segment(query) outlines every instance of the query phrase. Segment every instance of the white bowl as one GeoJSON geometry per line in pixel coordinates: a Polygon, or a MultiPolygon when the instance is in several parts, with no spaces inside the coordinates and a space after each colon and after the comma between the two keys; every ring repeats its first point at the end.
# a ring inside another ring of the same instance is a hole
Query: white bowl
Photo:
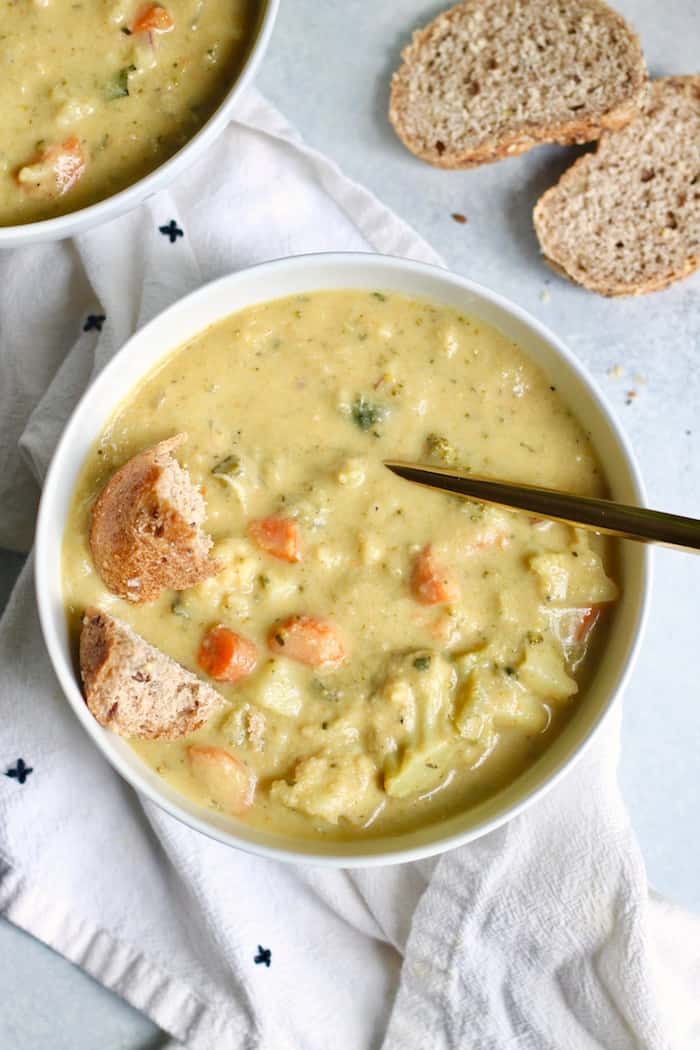
{"type": "Polygon", "coordinates": [[[379,288],[422,297],[471,313],[500,329],[541,365],[590,434],[606,472],[613,498],[630,503],[644,503],[642,485],[629,445],[591,381],[569,350],[550,332],[514,304],[468,280],[434,267],[403,260],[360,253],[306,255],[262,264],[215,281],[179,301],[135,334],[92,384],[76,408],[56,450],[44,487],[37,527],[35,572],[38,605],[46,646],[59,681],[80,722],[111,764],[137,791],[186,824],[231,846],[282,860],[341,866],[380,864],[416,859],[456,847],[488,832],[522,811],[556,783],[581,755],[625,685],[639,645],[650,588],[650,559],[645,545],[621,543],[620,566],[622,593],[592,680],[567,725],[543,756],[510,786],[483,803],[436,825],[381,839],[339,843],[281,837],[257,830],[207,809],[180,795],[140,760],[124,740],[100,727],[86,708],[72,657],[62,596],[61,543],[73,491],[84,460],[117,405],[163,356],[209,325],[249,305],[274,298],[332,288],[379,288]]]}
{"type": "Polygon", "coordinates": [[[201,155],[221,132],[232,117],[238,98],[252,80],[270,40],[279,5],[279,0],[261,0],[256,26],[245,58],[230,89],[215,111],[205,123],[180,150],[148,174],[124,189],[96,203],[69,213],[41,221],[12,226],[0,226],[0,249],[38,242],[62,239],[81,233],[90,228],[109,221],[139,205],[169,184],[201,155]]]}

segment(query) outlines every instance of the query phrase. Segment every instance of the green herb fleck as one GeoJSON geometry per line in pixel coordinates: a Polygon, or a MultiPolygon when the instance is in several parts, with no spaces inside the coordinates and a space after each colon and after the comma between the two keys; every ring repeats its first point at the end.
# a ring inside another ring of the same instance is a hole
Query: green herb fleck
{"type": "Polygon", "coordinates": [[[426,655],[416,657],[413,662],[413,666],[418,670],[425,671],[429,669],[431,665],[431,657],[426,655]]]}
{"type": "Polygon", "coordinates": [[[121,28],[121,32],[126,35],[128,36],[132,35],[132,30],[125,26],[121,28]]]}
{"type": "Polygon", "coordinates": [[[428,455],[442,462],[448,466],[454,465],[457,461],[457,453],[454,447],[445,436],[434,433],[429,433],[426,439],[426,451],[428,455]]]}
{"type": "Polygon", "coordinates": [[[212,468],[211,472],[214,477],[232,477],[240,473],[241,465],[239,456],[232,454],[223,459],[212,468]]]}
{"type": "Polygon", "coordinates": [[[116,75],[105,83],[104,89],[104,93],[107,100],[112,100],[129,95],[129,73],[136,71],[136,66],[131,65],[121,69],[116,75]]]}
{"type": "Polygon", "coordinates": [[[351,411],[352,419],[361,430],[366,431],[370,430],[384,419],[387,414],[385,409],[366,400],[363,396],[359,396],[353,403],[351,411]]]}
{"type": "Polygon", "coordinates": [[[379,291],[374,291],[370,294],[376,299],[381,302],[385,302],[387,300],[387,296],[379,291]]]}
{"type": "Polygon", "coordinates": [[[184,619],[191,619],[191,614],[179,597],[172,602],[171,609],[173,614],[184,619]]]}

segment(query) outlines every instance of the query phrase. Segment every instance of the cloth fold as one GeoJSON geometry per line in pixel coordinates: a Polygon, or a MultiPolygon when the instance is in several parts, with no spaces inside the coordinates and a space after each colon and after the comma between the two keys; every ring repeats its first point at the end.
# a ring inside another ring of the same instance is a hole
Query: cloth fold
{"type": "MultiPolygon", "coordinates": [[[[41,643],[29,558],[0,626],[0,766],[4,772],[23,759],[31,774],[0,778],[0,909],[6,917],[61,952],[194,1050],[405,1050],[424,1048],[598,1048],[663,1050],[700,1045],[700,921],[649,897],[644,869],[615,783],[620,713],[615,711],[577,768],[543,800],[502,829],[440,858],[394,867],[340,871],[281,865],[228,849],[186,828],[129,790],[92,745],[61,696],[41,643]]],[[[172,188],[133,213],[69,242],[18,251],[0,258],[0,506],[0,543],[24,550],[29,545],[39,487],[58,436],[79,394],[134,330],[168,304],[214,276],[269,258],[318,249],[374,250],[439,263],[439,257],[410,228],[299,138],[259,94],[250,91],[225,135],[172,188]]]]}

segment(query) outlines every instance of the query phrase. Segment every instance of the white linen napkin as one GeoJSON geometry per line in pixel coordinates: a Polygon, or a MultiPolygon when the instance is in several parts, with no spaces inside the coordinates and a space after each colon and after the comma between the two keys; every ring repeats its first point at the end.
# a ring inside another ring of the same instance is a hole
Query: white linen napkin
{"type": "MultiPolygon", "coordinates": [[[[700,921],[649,898],[645,874],[615,782],[620,712],[616,712],[576,770],[546,798],[509,825],[438,860],[377,869],[337,871],[287,866],[238,853],[193,832],[134,794],[96,751],[63,700],[44,651],[34,604],[30,558],[0,626],[0,884],[0,911],[115,991],[194,1050],[430,1050],[526,1048],[530,1050],[662,1050],[700,1046],[700,921]]],[[[276,111],[252,91],[238,108],[238,119],[194,169],[140,210],[70,242],[16,251],[0,257],[0,543],[22,549],[30,540],[38,488],[58,435],[79,393],[131,333],[164,306],[206,280],[265,258],[313,250],[366,249],[440,262],[430,248],[372,196],[303,144],[276,111]]]]}

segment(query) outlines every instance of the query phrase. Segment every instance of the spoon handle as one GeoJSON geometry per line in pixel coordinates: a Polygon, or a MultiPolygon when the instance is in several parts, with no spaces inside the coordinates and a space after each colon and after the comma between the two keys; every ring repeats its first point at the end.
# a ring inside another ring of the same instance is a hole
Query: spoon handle
{"type": "Polygon", "coordinates": [[[521,484],[509,483],[444,468],[437,468],[397,461],[385,461],[385,466],[402,478],[430,488],[437,489],[460,496],[525,512],[571,525],[618,537],[700,552],[700,520],[641,507],[630,506],[603,499],[581,496],[556,490],[521,484]]]}

